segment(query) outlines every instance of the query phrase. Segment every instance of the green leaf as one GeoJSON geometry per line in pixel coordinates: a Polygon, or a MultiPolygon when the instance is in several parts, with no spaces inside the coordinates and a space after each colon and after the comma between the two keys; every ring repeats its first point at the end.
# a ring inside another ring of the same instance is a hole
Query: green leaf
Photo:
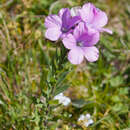
{"type": "Polygon", "coordinates": [[[57,100],[50,100],[49,103],[51,105],[56,105],[60,102],[57,100]]]}
{"type": "Polygon", "coordinates": [[[112,108],[113,111],[118,112],[122,110],[123,106],[120,102],[119,104],[115,104],[112,108]]]}
{"type": "Polygon", "coordinates": [[[54,96],[59,94],[60,93],[61,93],[68,89],[69,87],[69,85],[67,84],[64,85],[56,88],[54,95],[54,96]]]}
{"type": "Polygon", "coordinates": [[[119,96],[115,95],[113,97],[112,95],[112,100],[117,103],[118,102],[120,102],[121,101],[119,96]]]}
{"type": "Polygon", "coordinates": [[[125,95],[129,93],[129,91],[128,87],[124,87],[126,88],[120,88],[119,91],[120,96],[121,95],[125,95]]]}
{"type": "Polygon", "coordinates": [[[6,96],[8,98],[9,98],[11,93],[9,93],[9,89],[7,88],[9,88],[7,82],[6,81],[2,76],[1,74],[2,84],[1,83],[0,87],[6,96]]]}
{"type": "Polygon", "coordinates": [[[81,108],[88,104],[89,102],[84,101],[86,100],[80,99],[76,99],[78,100],[73,100],[72,103],[73,106],[77,108],[81,108]]]}
{"type": "Polygon", "coordinates": [[[43,104],[37,104],[36,107],[38,108],[42,108],[43,106],[43,104]]]}
{"type": "Polygon", "coordinates": [[[118,77],[112,77],[112,79],[110,79],[110,84],[113,88],[114,87],[121,85],[123,82],[123,80],[121,76],[116,76],[118,77]]]}
{"type": "Polygon", "coordinates": [[[50,64],[50,59],[48,55],[47,56],[47,52],[46,54],[44,49],[43,51],[43,47],[42,42],[41,40],[38,41],[42,54],[43,58],[41,59],[44,59],[45,63],[45,64],[49,66],[50,64]]]}
{"type": "Polygon", "coordinates": [[[58,76],[60,78],[58,78],[56,86],[57,86],[62,83],[65,79],[67,75],[69,72],[70,71],[66,71],[64,72],[58,76]]]}

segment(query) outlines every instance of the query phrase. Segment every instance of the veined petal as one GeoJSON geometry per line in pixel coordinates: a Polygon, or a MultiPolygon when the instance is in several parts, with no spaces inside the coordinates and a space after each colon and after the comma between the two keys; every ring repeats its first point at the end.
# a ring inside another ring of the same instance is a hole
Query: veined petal
{"type": "Polygon", "coordinates": [[[83,50],[85,58],[90,62],[93,62],[97,61],[99,56],[99,52],[97,48],[93,46],[94,47],[83,47],[83,50]]]}
{"type": "Polygon", "coordinates": [[[81,20],[80,16],[75,16],[73,17],[68,20],[68,27],[66,28],[70,29],[71,28],[75,25],[81,21],[81,20]]]}
{"type": "Polygon", "coordinates": [[[73,27],[75,26],[73,25],[75,25],[81,21],[81,20],[80,16],[75,16],[71,18],[68,22],[69,25],[68,28],[69,29],[73,27]]]}
{"type": "Polygon", "coordinates": [[[61,18],[59,16],[55,15],[48,15],[50,16],[46,17],[45,22],[44,24],[46,28],[60,27],[61,27],[62,23],[61,18]]]}
{"type": "Polygon", "coordinates": [[[69,29],[73,27],[75,26],[73,25],[75,25],[81,21],[81,20],[80,16],[74,16],[73,18],[69,19],[68,24],[69,25],[68,28],[69,29]]]}
{"type": "Polygon", "coordinates": [[[82,22],[80,22],[78,26],[74,29],[74,37],[78,40],[80,36],[86,32],[87,32],[87,29],[84,23],[82,22]]]}
{"type": "Polygon", "coordinates": [[[68,55],[68,59],[71,63],[77,65],[75,64],[79,64],[83,61],[83,57],[84,58],[82,49],[79,47],[77,47],[69,51],[68,55]]]}
{"type": "Polygon", "coordinates": [[[45,33],[45,37],[50,40],[52,41],[56,41],[60,38],[61,34],[60,28],[48,28],[45,33]]]}
{"type": "Polygon", "coordinates": [[[90,3],[85,4],[82,8],[83,9],[80,9],[79,13],[80,11],[80,15],[83,21],[89,23],[91,23],[93,19],[94,15],[93,11],[94,7],[94,5],[90,3]]]}
{"type": "Polygon", "coordinates": [[[66,9],[62,9],[60,12],[61,17],[62,15],[62,27],[66,29],[70,29],[81,20],[80,16],[76,16],[72,17],[71,14],[70,10],[68,8],[64,8],[66,9]]]}
{"type": "Polygon", "coordinates": [[[65,47],[65,48],[70,49],[74,49],[76,46],[76,41],[73,35],[72,34],[68,34],[68,35],[64,37],[62,41],[65,47]]]}
{"type": "Polygon", "coordinates": [[[93,30],[91,31],[89,30],[87,34],[85,34],[87,35],[83,37],[84,39],[83,38],[84,43],[84,46],[89,47],[94,45],[97,44],[100,39],[100,33],[99,32],[95,30],[94,32],[93,30]]]}
{"type": "Polygon", "coordinates": [[[62,16],[62,27],[64,28],[68,28],[68,23],[71,17],[70,10],[67,8],[66,8],[62,16]]]}
{"type": "Polygon", "coordinates": [[[99,31],[102,32],[106,32],[110,34],[114,34],[113,33],[110,29],[103,28],[100,28],[99,31]]]}
{"type": "Polygon", "coordinates": [[[64,8],[60,9],[60,10],[58,14],[58,15],[61,19],[64,12],[66,9],[67,8],[64,8]]]}
{"type": "Polygon", "coordinates": [[[106,25],[108,21],[108,19],[106,13],[97,8],[94,8],[94,12],[93,10],[94,14],[94,18],[91,23],[92,24],[94,28],[100,28],[106,25]]]}

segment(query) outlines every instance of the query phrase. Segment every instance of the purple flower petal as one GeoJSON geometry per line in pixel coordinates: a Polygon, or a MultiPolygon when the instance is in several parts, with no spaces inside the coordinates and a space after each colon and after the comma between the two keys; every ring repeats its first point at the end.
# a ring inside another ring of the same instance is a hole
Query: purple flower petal
{"type": "Polygon", "coordinates": [[[83,44],[81,45],[87,47],[95,45],[99,40],[99,36],[100,38],[99,33],[97,30],[86,27],[84,23],[82,22],[80,23],[79,24],[75,29],[74,32],[74,36],[77,41],[77,42],[81,42],[83,44]]]}
{"type": "Polygon", "coordinates": [[[78,26],[74,29],[74,37],[78,40],[81,35],[85,32],[87,32],[87,29],[84,23],[82,22],[80,22],[78,26]]]}
{"type": "Polygon", "coordinates": [[[59,16],[55,15],[49,15],[45,20],[45,24],[44,24],[46,28],[59,27],[61,27],[62,23],[61,18],[59,16]]]}
{"type": "Polygon", "coordinates": [[[61,19],[64,12],[66,9],[67,8],[62,8],[61,10],[60,8],[60,12],[59,10],[58,17],[59,15],[61,19]]]}
{"type": "Polygon", "coordinates": [[[90,29],[88,29],[88,32],[86,36],[87,37],[85,40],[85,36],[86,35],[82,36],[84,39],[83,38],[84,42],[84,46],[89,47],[94,45],[97,44],[100,39],[100,35],[98,31],[90,29]]]}
{"type": "MultiPolygon", "coordinates": [[[[90,28],[94,28],[98,30],[105,26],[107,24],[108,20],[106,13],[95,7],[93,4],[89,3],[87,4],[86,4],[81,8],[79,12],[80,12],[81,19],[88,25],[86,26],[92,27],[90,28]]],[[[106,30],[106,31],[110,33],[110,31],[106,30]]]]}
{"type": "Polygon", "coordinates": [[[71,17],[71,16],[70,12],[68,8],[66,8],[62,16],[62,27],[66,29],[67,27],[68,29],[68,22],[71,17]]]}
{"type": "Polygon", "coordinates": [[[67,8],[66,8],[63,13],[62,16],[62,29],[66,31],[68,31],[70,29],[81,20],[80,16],[76,16],[72,17],[69,9],[67,8]]]}
{"type": "Polygon", "coordinates": [[[93,11],[94,5],[90,3],[86,3],[88,4],[83,5],[82,9],[80,11],[80,15],[83,21],[89,23],[91,23],[93,19],[94,15],[93,11]]]}
{"type": "Polygon", "coordinates": [[[69,51],[68,55],[68,59],[71,63],[77,65],[75,64],[79,64],[83,61],[83,57],[84,58],[82,49],[80,47],[76,47],[78,48],[75,48],[69,51]]]}
{"type": "Polygon", "coordinates": [[[99,31],[102,32],[106,32],[110,34],[114,34],[113,33],[111,30],[104,28],[100,28],[99,31]]]}
{"type": "Polygon", "coordinates": [[[108,19],[106,13],[102,11],[97,8],[94,8],[94,18],[91,24],[93,24],[93,27],[98,28],[100,28],[106,25],[108,21],[108,19]]]}
{"type": "Polygon", "coordinates": [[[55,27],[53,28],[48,28],[45,33],[45,37],[48,39],[52,41],[56,41],[60,38],[61,34],[60,28],[55,27]]]}
{"type": "Polygon", "coordinates": [[[80,16],[75,16],[71,18],[70,18],[68,22],[68,26],[69,24],[68,29],[70,29],[75,25],[80,22],[81,19],[80,16]]]}
{"type": "Polygon", "coordinates": [[[98,60],[99,54],[99,52],[97,48],[93,46],[94,47],[84,47],[83,49],[85,58],[90,62],[94,62],[98,60]]]}
{"type": "Polygon", "coordinates": [[[70,49],[72,49],[76,47],[76,41],[73,35],[72,34],[68,34],[68,35],[64,37],[62,41],[65,47],[65,48],[70,49]]]}

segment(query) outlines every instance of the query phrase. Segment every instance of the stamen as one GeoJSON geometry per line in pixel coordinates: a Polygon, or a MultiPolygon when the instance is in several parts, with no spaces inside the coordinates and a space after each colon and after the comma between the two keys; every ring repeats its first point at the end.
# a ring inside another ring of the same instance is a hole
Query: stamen
{"type": "Polygon", "coordinates": [[[64,33],[68,32],[68,29],[64,28],[61,28],[61,31],[64,33]]]}
{"type": "Polygon", "coordinates": [[[77,46],[83,47],[83,43],[81,42],[77,42],[77,46]]]}

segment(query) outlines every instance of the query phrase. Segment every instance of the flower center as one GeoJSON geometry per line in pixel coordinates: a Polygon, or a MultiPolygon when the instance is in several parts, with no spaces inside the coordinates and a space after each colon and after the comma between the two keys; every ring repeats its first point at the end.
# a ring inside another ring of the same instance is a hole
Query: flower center
{"type": "Polygon", "coordinates": [[[63,33],[67,33],[68,31],[68,29],[67,29],[63,27],[62,26],[61,30],[63,33]]]}
{"type": "Polygon", "coordinates": [[[83,47],[83,43],[81,42],[77,42],[77,46],[83,47]]]}

